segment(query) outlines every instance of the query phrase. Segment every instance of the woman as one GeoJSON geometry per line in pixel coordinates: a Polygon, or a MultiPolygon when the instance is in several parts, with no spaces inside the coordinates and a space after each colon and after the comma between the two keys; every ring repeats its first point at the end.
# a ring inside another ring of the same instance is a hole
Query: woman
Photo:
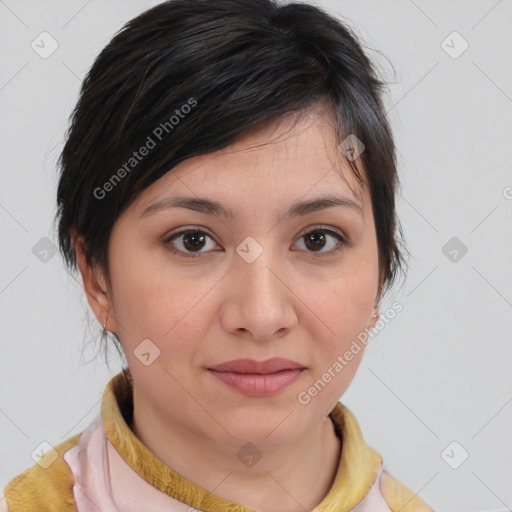
{"type": "Polygon", "coordinates": [[[384,471],[382,457],[365,443],[355,418],[339,400],[353,379],[364,352],[364,335],[379,318],[379,301],[401,267],[394,199],[397,180],[394,145],[379,95],[383,85],[350,29],[316,7],[305,4],[280,5],[271,0],[172,0],[156,6],[128,23],[100,54],[84,81],[61,158],[61,175],[57,194],[60,250],[71,269],[79,269],[91,309],[127,359],[128,366],[106,385],[100,414],[87,429],[48,451],[37,464],[12,480],[5,489],[4,510],[233,511],[420,511],[432,509],[384,471]]]}

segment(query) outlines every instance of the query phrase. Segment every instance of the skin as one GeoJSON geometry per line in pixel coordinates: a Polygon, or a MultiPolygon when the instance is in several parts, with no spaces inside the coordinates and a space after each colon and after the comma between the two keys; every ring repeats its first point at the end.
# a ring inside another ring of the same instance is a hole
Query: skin
{"type": "Polygon", "coordinates": [[[134,415],[132,429],[152,452],[177,472],[215,494],[265,512],[295,512],[314,509],[328,493],[336,474],[342,447],[328,415],[352,381],[365,350],[361,350],[307,406],[296,399],[327,371],[363,329],[372,327],[376,322],[379,282],[378,250],[370,196],[367,187],[361,188],[337,148],[332,117],[327,109],[318,108],[302,113],[298,121],[291,116],[251,133],[223,150],[184,161],[145,190],[114,224],[109,247],[110,284],[98,268],[92,269],[85,260],[79,236],[74,242],[89,303],[101,325],[109,315],[106,328],[120,337],[134,381],[134,415]],[[248,397],[213,377],[207,368],[233,359],[250,358],[261,361],[278,356],[300,362],[307,368],[298,380],[274,396],[248,397]],[[141,217],[144,208],[171,196],[190,196],[213,199],[234,210],[235,218],[221,217],[184,208],[163,209],[141,217]],[[334,194],[347,197],[360,207],[333,206],[292,218],[284,216],[291,204],[334,194]],[[133,353],[141,341],[148,338],[160,348],[160,356],[149,366],[143,365],[133,353]],[[254,262],[248,263],[235,252],[238,245],[250,235],[264,250],[254,262]],[[238,450],[249,441],[257,446],[263,457],[249,469],[237,457],[238,450]],[[205,245],[196,247],[184,236],[165,242],[171,235],[188,228],[200,228],[206,234],[205,245]],[[326,242],[307,245],[304,235],[320,227],[346,236],[346,244],[323,230],[326,242]],[[185,258],[171,252],[171,246],[185,254],[185,258]]]}

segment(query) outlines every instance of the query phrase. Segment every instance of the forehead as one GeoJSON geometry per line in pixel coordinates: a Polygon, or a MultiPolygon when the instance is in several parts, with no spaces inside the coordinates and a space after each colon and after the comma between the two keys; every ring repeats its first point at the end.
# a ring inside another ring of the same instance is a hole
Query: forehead
{"type": "MultiPolygon", "coordinates": [[[[339,149],[333,117],[328,109],[315,108],[309,110],[284,116],[271,123],[247,133],[231,145],[218,151],[194,157],[179,164],[141,193],[133,206],[139,213],[154,202],[171,194],[240,198],[260,200],[262,204],[270,202],[279,203],[321,193],[339,192],[351,197],[363,207],[368,193],[361,185],[339,149]]],[[[360,162],[358,166],[364,176],[360,162]]]]}

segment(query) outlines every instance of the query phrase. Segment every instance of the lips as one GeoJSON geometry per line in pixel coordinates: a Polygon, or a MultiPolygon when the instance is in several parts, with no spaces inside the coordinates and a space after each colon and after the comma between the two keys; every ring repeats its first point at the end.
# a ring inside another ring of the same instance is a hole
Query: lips
{"type": "Polygon", "coordinates": [[[272,358],[265,361],[260,362],[250,359],[241,359],[229,361],[210,368],[209,369],[214,371],[223,372],[247,374],[271,374],[287,370],[305,369],[305,366],[298,362],[282,358],[272,358]]]}
{"type": "Polygon", "coordinates": [[[288,359],[278,358],[273,358],[260,362],[249,359],[242,359],[230,361],[220,364],[208,369],[211,375],[231,388],[245,395],[252,397],[263,397],[276,395],[299,379],[306,369],[302,364],[288,359]]]}

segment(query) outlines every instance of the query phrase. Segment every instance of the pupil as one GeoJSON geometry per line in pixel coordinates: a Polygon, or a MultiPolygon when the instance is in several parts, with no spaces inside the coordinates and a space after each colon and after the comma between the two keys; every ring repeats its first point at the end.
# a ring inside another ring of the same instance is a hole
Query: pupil
{"type": "Polygon", "coordinates": [[[205,243],[205,237],[197,231],[193,233],[189,233],[184,236],[184,246],[189,250],[199,249],[203,247],[205,243]],[[186,242],[191,240],[191,243],[186,242]]]}
{"type": "Polygon", "coordinates": [[[322,249],[325,243],[325,235],[320,231],[313,231],[307,237],[305,242],[307,247],[311,249],[316,250],[322,249]],[[317,245],[319,244],[320,246],[317,245]]]}

